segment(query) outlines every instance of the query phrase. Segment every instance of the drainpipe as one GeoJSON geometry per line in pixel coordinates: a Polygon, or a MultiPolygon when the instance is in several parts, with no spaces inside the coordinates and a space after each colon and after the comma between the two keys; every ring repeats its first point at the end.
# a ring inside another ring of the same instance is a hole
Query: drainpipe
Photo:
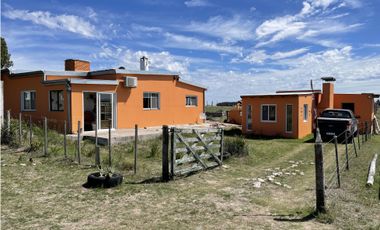
{"type": "Polygon", "coordinates": [[[68,132],[71,133],[72,133],[71,116],[71,103],[72,105],[71,98],[71,94],[72,90],[71,87],[70,82],[68,79],[66,82],[67,101],[67,118],[68,132]]]}

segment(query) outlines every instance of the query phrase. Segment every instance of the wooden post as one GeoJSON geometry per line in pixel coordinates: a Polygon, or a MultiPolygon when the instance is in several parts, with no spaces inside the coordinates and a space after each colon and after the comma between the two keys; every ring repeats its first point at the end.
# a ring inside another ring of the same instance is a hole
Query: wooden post
{"type": "Polygon", "coordinates": [[[357,157],[358,157],[356,145],[355,139],[355,135],[354,134],[350,134],[352,135],[352,142],[354,149],[356,158],[357,157]]]}
{"type": "Polygon", "coordinates": [[[365,121],[365,141],[368,141],[368,123],[369,122],[365,121]]]}
{"type": "Polygon", "coordinates": [[[378,155],[379,154],[374,154],[374,156],[370,163],[370,164],[367,180],[366,186],[371,187],[369,186],[373,186],[374,181],[374,177],[376,173],[376,163],[378,155]]]}
{"type": "Polygon", "coordinates": [[[362,136],[362,143],[364,146],[365,138],[365,132],[364,123],[362,123],[362,133],[363,131],[362,136]]]}
{"type": "Polygon", "coordinates": [[[48,131],[47,117],[44,117],[44,156],[47,156],[48,154],[48,136],[47,129],[48,131]]]}
{"type": "Polygon", "coordinates": [[[314,145],[315,151],[315,163],[316,183],[316,211],[319,213],[323,212],[322,213],[326,212],[325,205],[325,194],[324,175],[323,148],[322,144],[322,140],[321,138],[319,129],[317,128],[316,138],[315,147],[314,145]]]}
{"type": "Polygon", "coordinates": [[[175,151],[176,147],[176,141],[175,134],[176,130],[173,126],[173,128],[171,128],[170,137],[171,138],[170,143],[170,172],[172,179],[175,175],[175,168],[176,164],[175,163],[176,159],[176,155],[175,151]]]}
{"type": "Polygon", "coordinates": [[[137,172],[137,160],[138,144],[138,126],[139,125],[135,124],[135,134],[134,149],[134,174],[138,173],[137,172]]]}
{"type": "Polygon", "coordinates": [[[360,131],[358,128],[357,135],[358,148],[360,151],[361,146],[360,145],[360,131]]]}
{"type": "Polygon", "coordinates": [[[7,110],[7,135],[10,136],[11,124],[11,119],[10,110],[7,110]]]}
{"type": "Polygon", "coordinates": [[[108,146],[109,148],[109,167],[113,166],[112,165],[112,161],[111,154],[112,148],[111,150],[112,146],[111,139],[111,133],[112,121],[110,118],[109,123],[108,127],[109,126],[108,130],[109,130],[108,146]]]}
{"type": "Polygon", "coordinates": [[[95,127],[95,147],[99,146],[98,145],[98,126],[96,121],[95,124],[96,122],[95,127]]]}
{"type": "Polygon", "coordinates": [[[99,146],[95,146],[95,164],[96,166],[100,166],[100,148],[99,146]]]}
{"type": "Polygon", "coordinates": [[[338,187],[339,189],[341,185],[340,176],[339,161],[338,150],[338,145],[337,136],[334,136],[335,153],[336,163],[336,169],[337,177],[338,187]]]}
{"type": "Polygon", "coordinates": [[[79,166],[81,163],[81,146],[80,144],[81,140],[81,125],[80,123],[82,122],[78,121],[77,137],[77,156],[79,166]]]}
{"type": "Polygon", "coordinates": [[[345,132],[345,148],[346,164],[346,170],[349,170],[349,163],[348,148],[348,142],[347,129],[345,132]]]}
{"type": "Polygon", "coordinates": [[[66,138],[67,132],[67,124],[65,119],[64,124],[64,157],[67,158],[67,139],[66,141],[67,136],[66,138]]]}
{"type": "Polygon", "coordinates": [[[22,113],[19,113],[19,143],[21,147],[22,144],[22,113]]]}
{"type": "Polygon", "coordinates": [[[32,138],[33,134],[32,127],[32,118],[30,114],[29,119],[29,144],[31,149],[32,145],[32,138]]]}
{"type": "Polygon", "coordinates": [[[169,133],[168,126],[166,125],[164,125],[162,129],[163,129],[163,135],[162,154],[162,179],[164,182],[168,182],[169,180],[169,161],[168,157],[169,139],[169,133]]]}
{"type": "Polygon", "coordinates": [[[221,162],[223,162],[224,150],[224,129],[221,129],[221,138],[220,145],[221,143],[220,152],[220,156],[221,162]]]}

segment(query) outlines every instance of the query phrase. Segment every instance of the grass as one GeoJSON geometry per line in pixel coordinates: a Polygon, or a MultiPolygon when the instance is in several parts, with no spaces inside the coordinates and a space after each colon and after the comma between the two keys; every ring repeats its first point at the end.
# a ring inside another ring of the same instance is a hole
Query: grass
{"type": "MultiPolygon", "coordinates": [[[[314,157],[313,145],[307,138],[302,140],[280,139],[246,139],[250,155],[243,157],[234,157],[224,161],[224,166],[188,177],[177,179],[168,183],[134,184],[128,182],[137,181],[151,175],[159,175],[160,171],[160,140],[147,141],[139,144],[138,175],[132,175],[131,166],[133,159],[133,147],[131,143],[113,146],[113,166],[124,174],[126,182],[116,188],[104,190],[100,189],[88,190],[82,187],[87,175],[96,169],[74,164],[70,161],[64,160],[60,151],[47,157],[35,157],[30,163],[24,152],[14,153],[12,149],[3,149],[1,157],[1,228],[6,229],[37,229],[42,228],[65,229],[103,229],[107,228],[128,229],[180,229],[197,228],[212,229],[219,228],[234,229],[238,228],[277,229],[334,229],[339,228],[358,229],[375,228],[379,226],[379,204],[378,197],[380,178],[376,178],[375,186],[369,189],[364,186],[369,162],[374,152],[380,148],[380,135],[366,143],[359,153],[359,158],[352,158],[350,171],[342,171],[342,189],[330,190],[327,199],[329,213],[308,219],[314,210],[314,157]],[[290,167],[294,161],[302,162],[295,168],[305,175],[291,175],[275,179],[283,184],[287,184],[292,188],[287,188],[266,182],[260,189],[253,187],[254,178],[265,178],[269,173],[268,169],[284,169],[290,167]]],[[[333,155],[325,154],[326,174],[332,174],[334,165],[333,155]]],[[[83,144],[83,159],[91,161],[91,145],[83,144]]],[[[107,162],[107,148],[102,148],[102,161],[107,162]]],[[[57,134],[57,144],[61,138],[57,134]]],[[[343,159],[343,150],[339,155],[343,159]]],[[[331,148],[326,145],[326,152],[331,148]]]]}

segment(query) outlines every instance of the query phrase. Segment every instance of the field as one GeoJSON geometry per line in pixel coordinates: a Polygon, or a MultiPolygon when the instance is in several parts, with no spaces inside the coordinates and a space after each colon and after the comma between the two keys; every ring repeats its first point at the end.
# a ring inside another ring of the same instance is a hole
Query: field
{"type": "MultiPolygon", "coordinates": [[[[160,162],[159,154],[149,157],[155,145],[150,142],[143,143],[150,148],[141,149],[142,155],[138,175],[133,177],[130,167],[117,167],[125,176],[125,181],[121,186],[110,189],[86,189],[82,187],[88,174],[96,170],[85,166],[79,166],[58,156],[36,157],[30,163],[24,152],[15,153],[13,149],[3,146],[1,157],[1,229],[153,229],[312,229],[357,229],[380,228],[379,176],[377,175],[374,188],[366,188],[365,184],[369,161],[375,152],[380,149],[380,136],[375,136],[363,145],[357,157],[353,157],[350,163],[350,171],[342,171],[342,187],[338,189],[327,189],[327,202],[328,214],[314,215],[315,192],[314,159],[314,147],[309,138],[301,140],[277,139],[245,139],[249,149],[249,155],[244,157],[234,157],[227,159],[221,167],[165,183],[136,184],[141,178],[159,173],[159,169],[151,170],[152,162],[160,162]],[[265,179],[270,173],[280,171],[290,174],[274,178],[281,186],[266,181],[257,189],[258,178],[265,179]]],[[[333,155],[325,154],[326,178],[330,176],[334,168],[333,155]]],[[[125,149],[125,157],[132,159],[132,152],[125,149]]],[[[325,145],[326,152],[333,147],[325,145]]],[[[339,158],[344,159],[343,150],[339,158]]],[[[115,163],[122,160],[115,157],[115,163]]],[[[339,145],[340,151],[345,146],[339,145]]]]}

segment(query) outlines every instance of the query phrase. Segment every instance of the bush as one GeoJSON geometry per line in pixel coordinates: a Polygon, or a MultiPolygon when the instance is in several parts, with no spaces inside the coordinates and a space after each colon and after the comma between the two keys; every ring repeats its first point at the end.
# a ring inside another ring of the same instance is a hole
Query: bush
{"type": "Polygon", "coordinates": [[[249,154],[248,148],[245,141],[243,137],[239,136],[235,136],[237,137],[226,138],[224,144],[224,151],[236,156],[245,156],[249,154]]]}
{"type": "Polygon", "coordinates": [[[1,129],[1,144],[6,145],[13,146],[11,147],[18,146],[17,137],[17,129],[16,124],[15,124],[11,122],[11,125],[9,129],[7,127],[3,126],[1,129]]]}

